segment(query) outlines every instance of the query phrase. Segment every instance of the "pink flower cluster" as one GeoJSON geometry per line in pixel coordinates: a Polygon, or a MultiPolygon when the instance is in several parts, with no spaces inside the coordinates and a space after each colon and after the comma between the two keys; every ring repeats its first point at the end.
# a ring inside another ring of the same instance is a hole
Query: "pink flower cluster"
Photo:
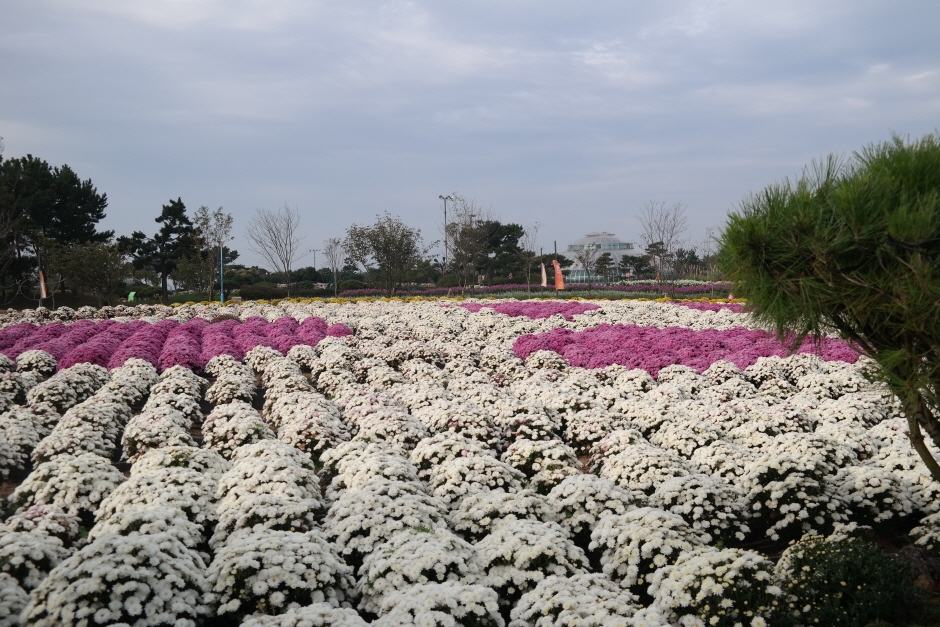
{"type": "Polygon", "coordinates": [[[576,301],[509,301],[495,304],[463,303],[458,305],[474,313],[485,307],[492,309],[497,313],[504,314],[515,317],[523,316],[533,319],[540,319],[547,318],[558,313],[570,321],[576,315],[600,308],[598,305],[576,301]]]}
{"type": "MultiPolygon", "coordinates": [[[[553,351],[564,357],[570,365],[592,369],[617,364],[645,370],[655,377],[661,368],[674,364],[687,365],[701,373],[717,360],[728,360],[743,369],[765,356],[785,356],[791,353],[785,345],[766,332],[738,327],[730,330],[707,329],[699,331],[678,327],[657,328],[632,325],[605,325],[578,332],[567,329],[557,329],[544,333],[523,335],[514,342],[513,351],[522,359],[539,350],[553,351]]],[[[860,353],[844,341],[822,337],[818,344],[808,337],[795,352],[816,354],[828,361],[838,360],[854,364],[860,353]]]]}
{"type": "Polygon", "coordinates": [[[227,320],[212,324],[199,317],[182,324],[174,320],[166,320],[153,324],[138,320],[124,323],[108,320],[98,322],[82,320],[69,325],[58,322],[43,326],[19,324],[0,330],[0,352],[12,359],[28,350],[44,350],[56,358],[60,370],[78,363],[91,363],[110,368],[118,367],[131,358],[142,359],[163,370],[176,365],[199,371],[211,358],[226,353],[241,361],[246,352],[259,345],[269,346],[285,354],[293,345],[304,344],[313,346],[327,336],[343,337],[352,333],[344,324],[329,325],[321,318],[311,316],[299,324],[293,318],[285,317],[270,323],[262,317],[254,317],[242,322],[227,320]]]}

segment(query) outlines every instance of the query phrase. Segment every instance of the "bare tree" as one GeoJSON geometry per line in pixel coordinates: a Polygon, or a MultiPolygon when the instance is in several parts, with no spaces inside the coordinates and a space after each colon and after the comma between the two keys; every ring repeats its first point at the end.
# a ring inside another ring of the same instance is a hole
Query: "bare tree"
{"type": "Polygon", "coordinates": [[[683,235],[687,229],[686,206],[680,202],[669,204],[665,201],[649,201],[641,208],[640,213],[636,216],[642,227],[641,238],[646,249],[656,243],[661,243],[664,254],[661,258],[675,253],[677,248],[681,245],[683,235]]]}
{"type": "Polygon", "coordinates": [[[304,238],[298,233],[300,217],[298,209],[292,209],[286,204],[276,212],[260,208],[249,223],[246,232],[250,250],[262,256],[277,272],[282,272],[286,275],[287,295],[290,296],[291,284],[290,274],[293,264],[303,256],[300,252],[300,245],[304,238]]]}
{"type": "Polygon", "coordinates": [[[534,264],[537,257],[536,250],[538,238],[538,232],[541,225],[537,222],[530,227],[525,229],[522,236],[519,241],[519,257],[526,280],[527,293],[530,293],[531,276],[534,264]]]}
{"type": "MultiPolygon", "coordinates": [[[[187,288],[198,292],[207,293],[211,301],[214,284],[219,277],[222,250],[224,243],[230,239],[233,222],[233,217],[223,211],[222,206],[211,212],[206,206],[200,206],[196,211],[193,218],[194,233],[192,254],[181,259],[173,274],[174,282],[184,284],[187,288]]],[[[237,252],[231,251],[227,256],[230,261],[237,257],[237,252]]]]}
{"type": "Polygon", "coordinates": [[[343,241],[339,238],[333,237],[324,241],[322,252],[326,258],[332,274],[334,287],[334,296],[338,295],[338,279],[339,269],[345,253],[343,246],[343,241]]]}
{"type": "Polygon", "coordinates": [[[452,194],[453,201],[452,218],[447,225],[445,236],[451,257],[451,264],[455,269],[462,287],[470,285],[470,281],[475,282],[477,274],[476,262],[486,249],[487,232],[482,226],[492,220],[491,212],[478,206],[474,201],[465,199],[456,194],[452,194]]]}
{"type": "Polygon", "coordinates": [[[578,250],[571,251],[576,263],[582,267],[586,271],[588,289],[591,290],[592,281],[596,260],[600,252],[599,247],[594,244],[585,244],[578,250]]]}

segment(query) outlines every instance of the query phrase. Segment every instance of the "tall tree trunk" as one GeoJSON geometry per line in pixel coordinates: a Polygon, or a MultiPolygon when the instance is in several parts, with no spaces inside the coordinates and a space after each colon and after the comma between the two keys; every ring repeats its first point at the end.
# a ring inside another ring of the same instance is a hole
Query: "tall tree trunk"
{"type": "Polygon", "coordinates": [[[162,293],[161,291],[162,298],[162,302],[165,306],[169,304],[168,295],[168,273],[163,273],[161,276],[161,281],[162,293]]]}

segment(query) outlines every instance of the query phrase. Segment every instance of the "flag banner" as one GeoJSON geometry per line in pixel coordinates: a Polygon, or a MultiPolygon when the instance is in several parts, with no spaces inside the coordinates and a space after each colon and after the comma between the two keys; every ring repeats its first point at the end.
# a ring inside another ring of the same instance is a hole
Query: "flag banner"
{"type": "Polygon", "coordinates": [[[546,267],[544,263],[541,263],[541,286],[543,287],[547,287],[547,276],[546,267]]]}
{"type": "Polygon", "coordinates": [[[554,271],[555,275],[555,290],[564,290],[565,288],[564,280],[558,260],[553,260],[554,271]]]}
{"type": "Polygon", "coordinates": [[[47,298],[47,292],[45,279],[44,272],[40,270],[39,275],[40,300],[47,298]]]}

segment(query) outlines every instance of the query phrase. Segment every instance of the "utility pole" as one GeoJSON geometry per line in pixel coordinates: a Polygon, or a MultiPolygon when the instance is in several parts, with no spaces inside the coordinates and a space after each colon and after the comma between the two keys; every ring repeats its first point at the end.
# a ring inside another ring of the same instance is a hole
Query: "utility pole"
{"type": "Polygon", "coordinates": [[[439,199],[444,200],[444,248],[445,246],[443,261],[444,259],[442,274],[446,274],[448,249],[447,216],[446,208],[448,199],[452,202],[456,202],[456,194],[452,194],[447,196],[439,195],[439,199]]]}

